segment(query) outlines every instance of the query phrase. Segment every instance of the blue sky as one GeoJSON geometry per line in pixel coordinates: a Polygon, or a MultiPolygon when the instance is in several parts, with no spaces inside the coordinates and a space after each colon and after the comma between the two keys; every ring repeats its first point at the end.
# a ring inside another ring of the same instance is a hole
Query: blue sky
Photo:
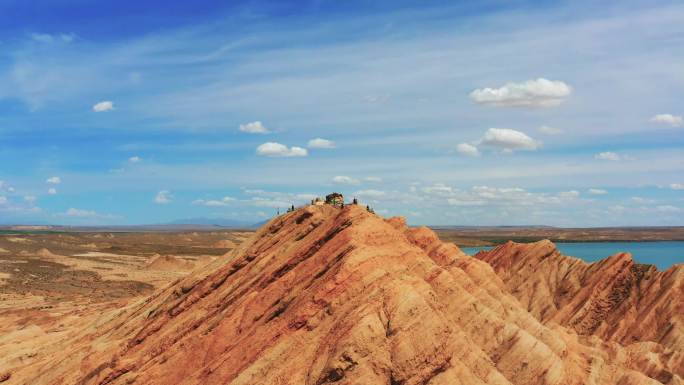
{"type": "Polygon", "coordinates": [[[684,4],[658,1],[573,2],[303,1],[244,2],[122,1],[93,4],[83,0],[0,2],[0,223],[103,224],[146,224],[201,217],[260,222],[291,203],[300,204],[333,190],[358,197],[384,215],[406,215],[412,224],[605,226],[624,225],[684,225],[684,27],[684,4]]]}

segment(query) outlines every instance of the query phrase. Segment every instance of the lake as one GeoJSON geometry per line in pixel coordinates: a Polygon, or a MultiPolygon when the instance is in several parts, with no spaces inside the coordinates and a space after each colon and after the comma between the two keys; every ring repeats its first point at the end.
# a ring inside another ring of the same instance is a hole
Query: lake
{"type": "MultiPolygon", "coordinates": [[[[684,241],[660,241],[656,242],[588,242],[566,243],[555,243],[557,247],[563,254],[580,258],[588,262],[594,262],[619,252],[628,252],[632,254],[634,259],[639,263],[656,265],[660,270],[664,270],[677,263],[684,263],[684,241]]],[[[492,247],[463,247],[462,250],[466,253],[472,255],[483,249],[489,249],[492,247]]]]}

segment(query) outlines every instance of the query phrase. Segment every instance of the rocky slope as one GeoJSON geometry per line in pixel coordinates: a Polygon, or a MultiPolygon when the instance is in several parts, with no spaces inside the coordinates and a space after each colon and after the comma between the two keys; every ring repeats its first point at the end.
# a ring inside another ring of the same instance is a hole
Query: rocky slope
{"type": "Polygon", "coordinates": [[[683,384],[684,360],[678,337],[672,335],[669,346],[649,341],[626,345],[576,333],[574,329],[547,322],[521,304],[487,262],[464,255],[455,245],[444,244],[427,228],[409,229],[400,218],[385,220],[351,204],[341,209],[329,206],[309,206],[273,219],[237,249],[145,300],[104,319],[65,346],[64,354],[11,376],[8,383],[45,384],[257,384],[290,385],[356,384],[374,385],[522,384],[683,384]]]}
{"type": "Polygon", "coordinates": [[[530,313],[545,323],[554,322],[568,327],[583,335],[595,335],[605,339],[627,344],[637,341],[651,341],[680,350],[684,349],[684,265],[676,265],[663,272],[658,271],[653,265],[636,264],[629,253],[620,253],[595,263],[590,264],[578,259],[562,255],[550,241],[542,241],[528,244],[509,242],[488,252],[480,252],[475,256],[491,264],[505,283],[508,291],[518,298],[530,313]]]}

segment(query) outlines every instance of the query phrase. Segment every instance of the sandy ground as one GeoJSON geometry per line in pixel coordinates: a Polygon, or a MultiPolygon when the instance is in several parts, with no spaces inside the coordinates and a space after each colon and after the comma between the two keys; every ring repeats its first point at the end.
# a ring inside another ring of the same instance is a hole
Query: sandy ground
{"type": "Polygon", "coordinates": [[[197,268],[217,259],[238,245],[251,234],[246,232],[218,231],[216,232],[164,233],[50,233],[20,232],[13,234],[0,235],[0,378],[47,355],[58,354],[63,347],[61,342],[71,340],[73,336],[86,333],[117,314],[125,307],[145,298],[156,289],[174,282],[197,268]]]}

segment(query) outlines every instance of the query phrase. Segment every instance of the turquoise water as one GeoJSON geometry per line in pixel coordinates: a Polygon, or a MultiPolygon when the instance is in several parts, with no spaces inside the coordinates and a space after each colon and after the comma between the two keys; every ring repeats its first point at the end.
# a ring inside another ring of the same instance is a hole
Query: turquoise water
{"type": "MultiPolygon", "coordinates": [[[[684,263],[684,241],[662,241],[660,242],[589,242],[567,243],[556,243],[557,247],[563,254],[580,258],[588,262],[593,262],[602,259],[619,252],[627,252],[631,253],[636,261],[640,263],[656,265],[660,270],[664,270],[677,263],[684,263]]],[[[488,249],[491,247],[463,247],[462,250],[468,254],[472,255],[483,249],[488,249]]]]}

